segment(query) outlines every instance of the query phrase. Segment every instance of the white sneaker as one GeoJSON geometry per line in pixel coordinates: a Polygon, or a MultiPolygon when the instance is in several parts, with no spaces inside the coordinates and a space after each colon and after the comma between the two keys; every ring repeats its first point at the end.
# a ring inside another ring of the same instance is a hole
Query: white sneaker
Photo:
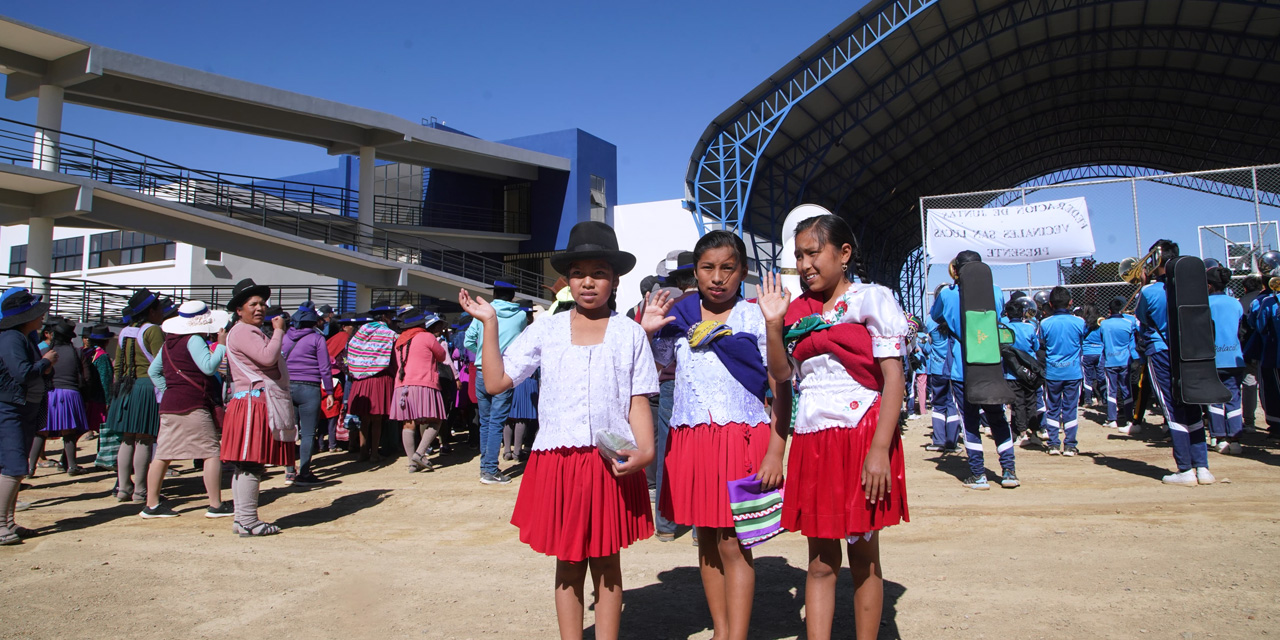
{"type": "Polygon", "coordinates": [[[1226,453],[1229,455],[1242,455],[1242,445],[1238,442],[1230,442],[1228,451],[1226,453]]]}
{"type": "Polygon", "coordinates": [[[1231,443],[1225,440],[1221,440],[1213,446],[1217,452],[1221,454],[1228,454],[1230,447],[1231,443]]]}
{"type": "Polygon", "coordinates": [[[1113,429],[1117,428],[1117,423],[1114,421],[1109,421],[1111,422],[1107,422],[1104,426],[1107,428],[1111,428],[1113,429]]]}
{"type": "Polygon", "coordinates": [[[1203,485],[1207,485],[1215,483],[1216,479],[1207,467],[1200,467],[1195,469],[1195,475],[1197,483],[1203,485]]]}
{"type": "Polygon", "coordinates": [[[1207,441],[1207,445],[1210,447],[1218,447],[1218,438],[1210,436],[1207,441]]]}
{"type": "Polygon", "coordinates": [[[1136,423],[1125,426],[1118,428],[1118,433],[1126,435],[1138,435],[1141,431],[1141,425],[1136,423]]]}
{"type": "Polygon", "coordinates": [[[1192,468],[1185,471],[1171,474],[1162,477],[1162,482],[1165,484],[1185,486],[1195,486],[1198,484],[1196,471],[1192,468]]]}

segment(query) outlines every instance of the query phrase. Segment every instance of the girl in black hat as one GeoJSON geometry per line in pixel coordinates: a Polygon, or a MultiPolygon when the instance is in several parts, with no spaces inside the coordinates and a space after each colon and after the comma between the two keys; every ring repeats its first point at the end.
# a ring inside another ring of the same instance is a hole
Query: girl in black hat
{"type": "Polygon", "coordinates": [[[569,312],[541,319],[516,338],[504,353],[500,352],[496,313],[488,303],[461,290],[458,300],[464,309],[483,324],[483,377],[487,393],[499,394],[528,378],[541,366],[540,425],[522,480],[511,522],[520,529],[520,538],[535,550],[556,557],[555,599],[561,638],[582,637],[584,581],[590,569],[596,593],[595,637],[612,640],[618,636],[622,601],[620,549],[653,534],[654,527],[643,468],[654,458],[654,435],[648,396],[658,394],[657,372],[643,326],[609,310],[619,277],[634,267],[635,257],[618,249],[613,229],[599,222],[583,222],[571,230],[568,250],[551,258],[552,267],[568,277],[575,307],[569,312]]]}
{"type": "Polygon", "coordinates": [[[114,470],[115,458],[120,442],[118,434],[103,433],[102,426],[105,421],[109,404],[113,377],[111,358],[106,349],[108,341],[115,335],[105,323],[84,328],[81,335],[83,347],[80,354],[80,358],[88,373],[83,393],[88,429],[92,432],[98,432],[98,455],[94,466],[114,470]],[[110,455],[110,464],[104,464],[104,455],[110,455]]]}
{"type": "Polygon", "coordinates": [[[35,339],[49,305],[23,288],[13,288],[0,295],[0,545],[18,544],[31,534],[30,530],[16,525],[14,517],[21,481],[29,472],[28,454],[37,429],[44,423],[45,399],[44,377],[51,369],[59,356],[52,350],[41,357],[35,339]]]}
{"type": "Polygon", "coordinates": [[[150,446],[154,441],[159,429],[159,413],[155,387],[147,372],[151,362],[164,344],[164,335],[159,325],[163,320],[163,313],[157,295],[144,288],[132,296],[124,312],[124,320],[130,325],[120,333],[118,352],[113,371],[115,382],[112,402],[108,412],[107,427],[122,436],[116,464],[118,477],[117,501],[143,503],[146,499],[146,477],[150,456],[150,446]]]}
{"type": "Polygon", "coordinates": [[[64,320],[51,328],[49,350],[57,353],[57,361],[52,370],[52,388],[48,395],[48,410],[45,424],[35,436],[29,458],[34,475],[36,461],[45,448],[46,439],[62,437],[64,453],[62,466],[69,476],[77,476],[83,473],[76,460],[76,441],[88,430],[88,421],[81,392],[85,379],[84,371],[76,349],[71,343],[74,336],[74,325],[64,320]]]}

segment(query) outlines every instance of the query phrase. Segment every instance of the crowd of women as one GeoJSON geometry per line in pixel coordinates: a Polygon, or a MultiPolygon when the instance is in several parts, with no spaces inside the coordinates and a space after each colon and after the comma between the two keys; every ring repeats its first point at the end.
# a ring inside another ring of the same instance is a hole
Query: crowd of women
{"type": "MultiPolygon", "coordinates": [[[[443,318],[411,306],[396,307],[382,300],[365,313],[336,316],[330,307],[305,303],[291,314],[269,303],[271,290],[248,279],[237,284],[224,311],[195,300],[178,305],[145,289],[134,292],[122,312],[124,328],[117,333],[104,324],[83,327],[76,347],[76,323],[48,314],[49,304],[23,287],[10,288],[0,301],[0,503],[0,544],[17,544],[34,532],[14,523],[14,513],[28,506],[17,499],[24,478],[41,473],[85,474],[77,454],[84,441],[97,440],[95,468],[115,471],[114,500],[139,504],[142,518],[167,518],[179,515],[160,492],[165,478],[178,474],[172,465],[190,460],[202,474],[208,501],[206,518],[232,517],[233,532],[246,537],[278,534],[279,528],[258,518],[258,488],[269,466],[284,467],[286,485],[309,486],[322,483],[312,466],[320,451],[349,453],[360,461],[380,462],[381,426],[386,419],[399,423],[410,472],[434,469],[428,455],[444,446],[438,438],[447,421],[467,425],[474,406],[469,354],[443,318]],[[223,464],[230,465],[232,501],[223,501],[223,464]],[[49,441],[61,439],[61,459],[46,458],[49,441]]],[[[523,410],[521,425],[535,417],[523,410]]]]}

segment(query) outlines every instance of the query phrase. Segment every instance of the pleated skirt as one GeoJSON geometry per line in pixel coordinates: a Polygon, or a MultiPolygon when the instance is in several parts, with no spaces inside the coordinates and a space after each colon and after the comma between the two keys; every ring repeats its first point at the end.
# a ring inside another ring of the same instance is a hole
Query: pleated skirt
{"type": "Polygon", "coordinates": [[[270,429],[268,410],[265,399],[248,395],[233,399],[228,403],[225,414],[220,449],[221,459],[226,462],[247,462],[273,466],[291,466],[297,460],[297,444],[293,442],[280,442],[274,439],[270,429]]]}
{"type": "Polygon", "coordinates": [[[520,531],[520,540],[536,551],[564,561],[576,562],[595,557],[607,557],[654,533],[654,525],[644,472],[635,473],[621,478],[614,477],[594,446],[533,451],[526,465],[511,521],[520,531]]]}
{"type": "Polygon", "coordinates": [[[48,410],[45,424],[40,431],[40,435],[47,438],[79,434],[89,430],[89,421],[81,393],[72,389],[53,389],[48,392],[48,410]]]}
{"type": "Polygon", "coordinates": [[[709,527],[734,527],[726,483],[753,475],[758,471],[768,449],[770,427],[767,422],[752,426],[741,423],[731,423],[727,425],[705,425],[671,428],[668,437],[668,449],[665,458],[663,484],[659,504],[662,513],[673,522],[683,525],[709,527]]]}
{"type": "Polygon", "coordinates": [[[793,436],[788,460],[782,516],[782,528],[799,532],[807,537],[842,539],[875,531],[909,520],[906,491],[904,457],[900,438],[895,434],[891,440],[889,455],[891,481],[888,497],[873,505],[867,500],[862,481],[863,465],[875,434],[879,412],[878,400],[856,427],[837,427],[793,436]]]}
{"type": "Polygon", "coordinates": [[[159,426],[159,412],[154,385],[150,378],[144,377],[135,380],[130,390],[115,397],[109,407],[107,423],[114,432],[121,434],[132,434],[154,436],[158,434],[159,426]]]}

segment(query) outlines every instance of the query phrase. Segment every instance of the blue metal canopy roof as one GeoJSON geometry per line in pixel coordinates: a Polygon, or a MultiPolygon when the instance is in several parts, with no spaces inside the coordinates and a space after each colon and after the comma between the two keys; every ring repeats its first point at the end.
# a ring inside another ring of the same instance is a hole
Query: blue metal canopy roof
{"type": "MultiPolygon", "coordinates": [[[[686,192],[698,223],[760,236],[756,258],[767,268],[776,250],[768,240],[776,237],[788,210],[801,203],[818,203],[845,217],[859,236],[871,278],[895,287],[905,264],[921,244],[918,200],[921,196],[1009,187],[1053,173],[1100,164],[1182,172],[1280,161],[1280,0],[874,0],[715,119],[700,138],[688,170],[686,192]]],[[[1198,186],[1214,192],[1217,182],[1198,186]]]]}

